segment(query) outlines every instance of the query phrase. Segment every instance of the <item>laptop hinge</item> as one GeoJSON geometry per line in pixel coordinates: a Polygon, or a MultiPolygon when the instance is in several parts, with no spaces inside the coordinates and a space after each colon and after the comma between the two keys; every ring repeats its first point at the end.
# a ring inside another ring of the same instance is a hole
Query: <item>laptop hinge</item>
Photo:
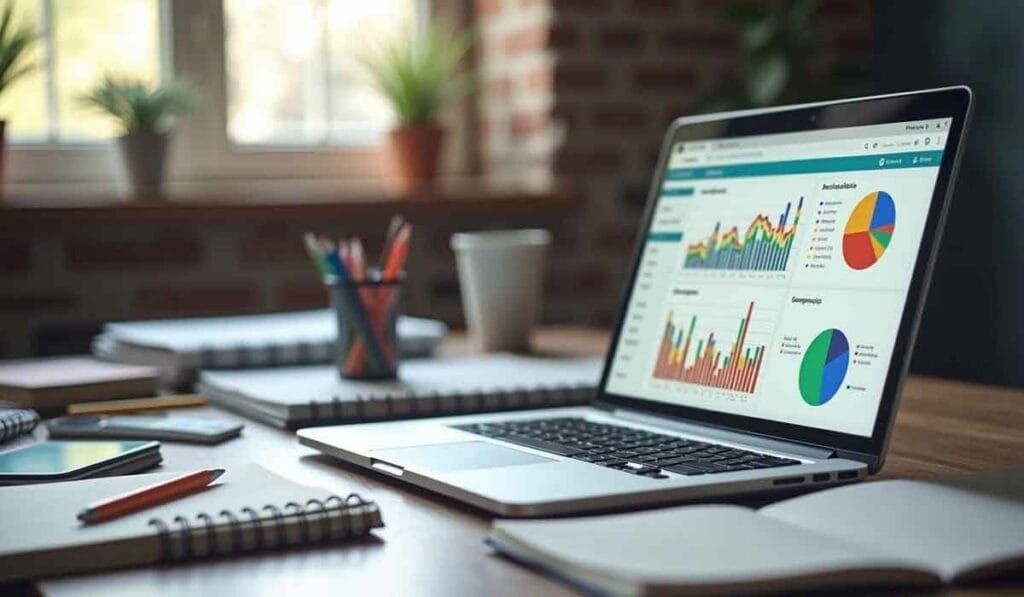
{"type": "Polygon", "coordinates": [[[611,411],[611,415],[622,419],[697,436],[729,442],[733,442],[769,451],[792,455],[815,460],[821,460],[833,457],[836,453],[832,449],[813,446],[724,429],[705,424],[688,422],[673,418],[652,415],[626,409],[616,408],[611,411]]]}

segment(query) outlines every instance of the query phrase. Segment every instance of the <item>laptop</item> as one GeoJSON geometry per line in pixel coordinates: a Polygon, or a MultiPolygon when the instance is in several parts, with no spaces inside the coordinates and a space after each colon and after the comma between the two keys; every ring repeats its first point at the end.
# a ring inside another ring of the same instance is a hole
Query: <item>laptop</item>
{"type": "Polygon", "coordinates": [[[881,469],[948,207],[972,100],[967,86],[678,119],[668,129],[651,187],[629,278],[596,394],[588,406],[302,429],[299,442],[337,458],[505,516],[529,517],[667,504],[688,500],[785,489],[817,488],[856,481],[881,469]]]}

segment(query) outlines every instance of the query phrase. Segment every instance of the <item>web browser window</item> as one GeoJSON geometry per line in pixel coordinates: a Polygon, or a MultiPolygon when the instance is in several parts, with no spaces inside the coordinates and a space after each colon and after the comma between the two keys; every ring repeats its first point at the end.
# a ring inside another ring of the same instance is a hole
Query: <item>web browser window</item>
{"type": "Polygon", "coordinates": [[[781,134],[679,142],[672,147],[605,389],[613,394],[764,419],[863,436],[871,436],[952,119],[931,120],[781,134]]]}

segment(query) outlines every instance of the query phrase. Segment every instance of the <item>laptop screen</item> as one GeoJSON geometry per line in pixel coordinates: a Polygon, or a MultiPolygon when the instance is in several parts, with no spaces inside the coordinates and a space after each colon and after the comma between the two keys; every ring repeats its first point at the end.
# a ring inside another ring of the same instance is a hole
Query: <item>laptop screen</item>
{"type": "Polygon", "coordinates": [[[952,119],[947,118],[767,135],[679,141],[672,145],[611,364],[605,390],[617,395],[871,437],[952,119]]]}

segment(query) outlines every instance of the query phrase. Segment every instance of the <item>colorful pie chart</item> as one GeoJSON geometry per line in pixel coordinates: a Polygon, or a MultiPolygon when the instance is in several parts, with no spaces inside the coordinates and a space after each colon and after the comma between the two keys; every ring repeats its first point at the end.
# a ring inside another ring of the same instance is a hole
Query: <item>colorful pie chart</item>
{"type": "Polygon", "coordinates": [[[812,406],[822,406],[833,398],[841,387],[848,369],[850,359],[849,344],[845,335],[839,329],[828,329],[817,335],[804,354],[799,373],[799,388],[803,401],[812,406]]]}
{"type": "Polygon", "coordinates": [[[843,255],[846,262],[852,269],[861,270],[869,268],[881,258],[889,245],[894,231],[896,218],[894,201],[890,195],[883,191],[876,191],[867,195],[860,200],[847,221],[843,238],[843,255]]]}

